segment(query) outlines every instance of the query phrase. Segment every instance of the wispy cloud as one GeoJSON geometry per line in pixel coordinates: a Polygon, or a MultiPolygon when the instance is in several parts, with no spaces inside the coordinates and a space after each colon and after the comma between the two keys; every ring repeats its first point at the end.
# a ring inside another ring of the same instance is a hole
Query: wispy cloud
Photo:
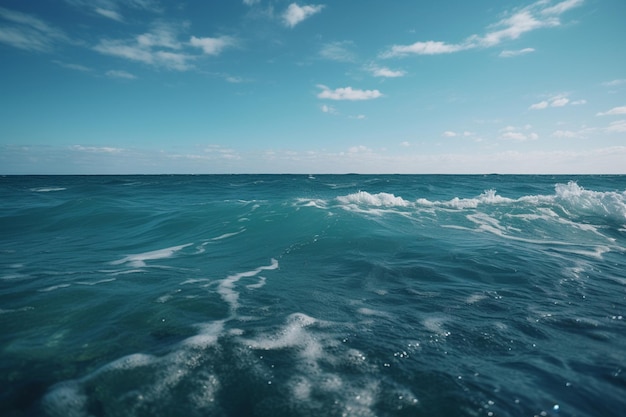
{"type": "Polygon", "coordinates": [[[354,46],[354,43],[351,41],[337,41],[335,42],[331,42],[324,45],[321,47],[319,54],[322,58],[334,61],[341,62],[352,62],[356,61],[356,54],[351,50],[354,46]]]}
{"type": "Polygon", "coordinates": [[[534,132],[530,132],[532,125],[526,125],[521,128],[513,126],[507,126],[499,130],[501,132],[500,139],[509,140],[520,141],[524,141],[535,140],[539,139],[539,135],[534,132]]]}
{"type": "Polygon", "coordinates": [[[308,5],[300,6],[295,3],[291,3],[282,15],[284,24],[289,27],[292,28],[306,19],[322,11],[325,6],[323,5],[308,5]]]}
{"type": "Polygon", "coordinates": [[[182,53],[173,52],[165,50],[158,50],[142,45],[135,40],[128,41],[122,40],[110,40],[106,39],[101,41],[93,49],[101,53],[151,65],[182,71],[190,69],[192,66],[189,62],[194,59],[192,56],[182,53]]]}
{"type": "Polygon", "coordinates": [[[114,10],[107,9],[96,7],[94,11],[98,14],[105,17],[119,22],[123,22],[124,19],[120,13],[114,10]]]}
{"type": "Polygon", "coordinates": [[[69,42],[70,40],[63,31],[50,25],[44,21],[34,16],[24,13],[0,7],[0,19],[5,21],[5,24],[0,26],[0,42],[19,49],[37,52],[51,52],[57,43],[62,42],[69,42]]]}
{"type": "Polygon", "coordinates": [[[260,2],[260,0],[243,0],[243,3],[246,5],[251,6],[260,2]]]}
{"type": "Polygon", "coordinates": [[[325,104],[320,107],[320,108],[323,113],[331,114],[334,115],[338,114],[338,111],[332,106],[330,106],[325,104]]]}
{"type": "Polygon", "coordinates": [[[552,133],[551,136],[556,138],[569,139],[573,139],[584,138],[585,136],[580,132],[573,131],[567,130],[557,130],[552,133]]]}
{"type": "Polygon", "coordinates": [[[501,139],[505,139],[519,141],[537,140],[539,138],[538,134],[534,133],[530,133],[528,134],[520,132],[506,132],[501,135],[501,139]]]}
{"type": "Polygon", "coordinates": [[[406,75],[406,71],[400,70],[393,70],[386,67],[371,66],[367,68],[372,74],[372,75],[376,77],[391,78],[397,78],[402,77],[406,75]]]}
{"type": "Polygon", "coordinates": [[[603,86],[612,87],[618,86],[621,85],[626,84],[626,79],[616,79],[614,80],[602,83],[603,86]]]}
{"type": "Polygon", "coordinates": [[[540,0],[535,3],[523,8],[487,27],[484,35],[472,35],[458,43],[451,43],[440,41],[419,41],[409,45],[394,45],[382,54],[382,58],[400,57],[410,55],[427,55],[448,54],[471,49],[495,47],[505,41],[517,39],[524,34],[541,28],[554,27],[561,25],[559,16],[563,13],[582,4],[584,0],[566,0],[549,7],[550,0],[540,0]]]}
{"type": "Polygon", "coordinates": [[[561,94],[552,97],[546,100],[543,100],[537,103],[532,104],[529,108],[531,110],[541,110],[545,109],[549,107],[563,107],[567,105],[581,105],[586,104],[586,100],[582,99],[571,101],[565,94],[561,94]]]}
{"type": "Polygon", "coordinates": [[[597,116],[617,115],[625,115],[626,113],[626,106],[623,106],[619,107],[615,107],[605,112],[601,112],[597,113],[597,116]]]}
{"type": "Polygon", "coordinates": [[[83,65],[78,64],[68,63],[57,60],[53,60],[54,63],[64,68],[83,72],[88,72],[92,71],[92,68],[87,67],[83,65]]]}
{"type": "Polygon", "coordinates": [[[200,38],[192,35],[187,42],[180,40],[179,29],[176,25],[169,25],[161,23],[157,25],[150,31],[125,40],[115,39],[103,39],[93,48],[100,53],[171,70],[184,71],[194,68],[193,62],[201,56],[196,53],[198,47],[204,55],[218,55],[226,48],[236,45],[235,39],[228,36],[200,38]]]}
{"type": "Polygon", "coordinates": [[[119,70],[108,70],[105,75],[111,78],[130,79],[134,79],[138,78],[134,75],[125,71],[119,70]]]}
{"type": "Polygon", "coordinates": [[[366,90],[354,89],[351,87],[339,88],[332,90],[326,86],[322,85],[318,85],[317,87],[323,90],[316,96],[321,99],[340,100],[347,100],[354,101],[375,99],[384,96],[379,90],[366,90]]]}
{"type": "Polygon", "coordinates": [[[100,153],[115,154],[123,152],[124,150],[123,148],[109,147],[96,147],[90,146],[74,145],[69,148],[75,151],[95,153],[100,153]]]}
{"type": "Polygon", "coordinates": [[[449,138],[461,136],[466,138],[469,137],[475,136],[475,134],[471,132],[467,131],[466,131],[459,133],[449,130],[448,131],[444,131],[441,136],[449,138]]]}
{"type": "Polygon", "coordinates": [[[605,130],[609,133],[622,133],[626,132],[626,120],[620,120],[610,123],[610,125],[605,130]]]}
{"type": "Polygon", "coordinates": [[[499,56],[505,58],[514,57],[528,54],[533,52],[536,50],[533,48],[522,48],[524,49],[516,50],[505,50],[500,53],[499,56]]]}
{"type": "Polygon", "coordinates": [[[124,20],[121,10],[124,9],[130,9],[146,11],[156,13],[160,13],[162,10],[159,4],[158,0],[66,0],[64,1],[74,7],[82,9],[89,13],[93,13],[116,21],[123,22],[124,20]]]}

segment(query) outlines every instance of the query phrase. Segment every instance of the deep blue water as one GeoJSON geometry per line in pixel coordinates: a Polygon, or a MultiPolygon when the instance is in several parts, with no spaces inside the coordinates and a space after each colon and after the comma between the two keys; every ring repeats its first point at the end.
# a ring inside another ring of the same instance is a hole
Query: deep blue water
{"type": "Polygon", "coordinates": [[[626,176],[271,176],[238,175],[234,176],[88,176],[0,177],[0,416],[626,416],[626,176]]]}

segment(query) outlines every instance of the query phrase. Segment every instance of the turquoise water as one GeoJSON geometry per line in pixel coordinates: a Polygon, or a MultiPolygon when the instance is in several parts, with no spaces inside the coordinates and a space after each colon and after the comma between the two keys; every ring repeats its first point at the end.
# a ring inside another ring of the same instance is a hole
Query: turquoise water
{"type": "Polygon", "coordinates": [[[626,410],[626,176],[341,176],[239,175],[235,176],[62,176],[0,177],[0,416],[625,416],[626,410]]]}

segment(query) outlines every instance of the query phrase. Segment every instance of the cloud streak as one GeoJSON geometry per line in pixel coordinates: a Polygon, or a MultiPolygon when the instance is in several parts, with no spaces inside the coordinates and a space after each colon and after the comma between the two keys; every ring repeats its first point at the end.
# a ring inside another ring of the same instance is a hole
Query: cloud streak
{"type": "Polygon", "coordinates": [[[506,58],[515,57],[528,54],[533,52],[536,50],[533,48],[522,48],[524,49],[516,50],[505,50],[500,53],[499,56],[500,57],[506,58]]]}
{"type": "MultiPolygon", "coordinates": [[[[483,35],[472,35],[459,43],[450,43],[432,40],[420,41],[407,45],[394,45],[380,55],[384,58],[402,57],[410,55],[433,55],[448,54],[473,49],[494,47],[508,40],[516,40],[524,34],[541,28],[556,27],[561,24],[559,16],[563,13],[582,4],[584,0],[566,0],[548,7],[549,0],[540,0],[487,27],[483,35]]],[[[532,48],[526,48],[519,51],[505,51],[503,56],[508,57],[530,52],[532,48]]]]}
{"type": "Polygon", "coordinates": [[[597,113],[597,116],[601,116],[620,115],[626,115],[626,106],[623,106],[619,107],[615,107],[605,112],[601,112],[597,113]]]}
{"type": "Polygon", "coordinates": [[[25,13],[15,11],[0,7],[0,21],[4,20],[5,24],[0,26],[0,42],[13,47],[20,49],[37,52],[51,52],[58,42],[70,42],[70,40],[63,31],[52,26],[40,19],[25,13]]]}

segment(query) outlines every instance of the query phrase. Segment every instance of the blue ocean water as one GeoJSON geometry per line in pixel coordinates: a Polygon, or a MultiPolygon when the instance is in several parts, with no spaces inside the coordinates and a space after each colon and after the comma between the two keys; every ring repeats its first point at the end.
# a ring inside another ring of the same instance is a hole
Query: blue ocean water
{"type": "Polygon", "coordinates": [[[0,416],[626,416],[626,176],[365,176],[217,175],[213,176],[1,176],[0,180],[0,416]]]}

